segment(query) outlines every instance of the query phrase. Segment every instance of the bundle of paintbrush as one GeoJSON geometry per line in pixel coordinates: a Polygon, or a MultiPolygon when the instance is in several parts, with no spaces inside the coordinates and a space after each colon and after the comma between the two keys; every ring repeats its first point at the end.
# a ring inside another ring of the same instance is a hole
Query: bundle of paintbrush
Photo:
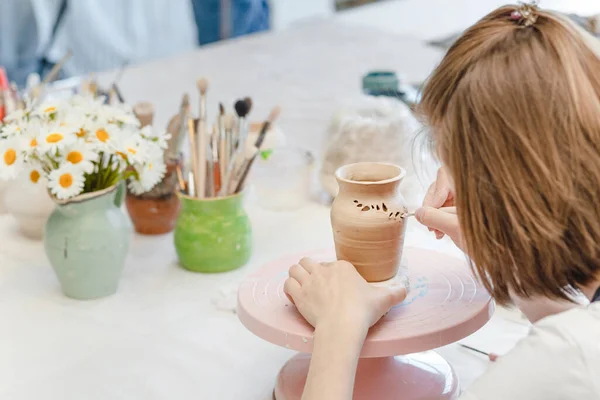
{"type": "Polygon", "coordinates": [[[237,117],[227,113],[223,104],[219,103],[219,112],[215,124],[209,127],[206,111],[208,81],[203,78],[196,81],[200,97],[199,115],[197,119],[193,119],[188,110],[184,113],[182,105],[182,113],[171,121],[169,130],[173,135],[173,131],[187,128],[190,147],[191,168],[187,175],[187,183],[182,172],[178,170],[179,185],[189,196],[197,198],[207,198],[222,197],[238,193],[243,189],[253,162],[259,153],[269,128],[279,115],[279,107],[274,108],[268,118],[263,124],[259,134],[255,140],[249,138],[247,117],[252,107],[252,102],[250,98],[246,98],[236,101],[234,105],[237,117]]]}

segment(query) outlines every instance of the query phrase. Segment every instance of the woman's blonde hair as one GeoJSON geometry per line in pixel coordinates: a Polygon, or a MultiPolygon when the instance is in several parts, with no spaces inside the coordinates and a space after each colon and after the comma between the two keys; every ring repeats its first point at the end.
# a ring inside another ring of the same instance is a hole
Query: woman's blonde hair
{"type": "Polygon", "coordinates": [[[518,6],[506,6],[494,11],[466,31],[449,50],[424,87],[420,110],[432,130],[437,152],[454,180],[456,203],[465,246],[473,267],[486,288],[501,305],[510,301],[509,291],[521,296],[541,295],[552,298],[568,298],[573,289],[588,285],[599,277],[600,269],[600,61],[597,40],[557,14],[535,9],[535,23],[523,24],[513,18],[518,6]]]}

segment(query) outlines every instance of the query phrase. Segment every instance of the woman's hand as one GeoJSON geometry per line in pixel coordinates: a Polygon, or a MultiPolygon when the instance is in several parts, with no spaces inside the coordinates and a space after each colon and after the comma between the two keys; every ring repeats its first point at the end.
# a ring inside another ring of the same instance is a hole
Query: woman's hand
{"type": "MultiPolygon", "coordinates": [[[[444,167],[438,169],[436,180],[429,187],[423,202],[423,207],[431,207],[436,208],[454,206],[454,195],[448,174],[444,167]]],[[[436,229],[429,228],[430,231],[435,231],[437,240],[443,238],[444,233],[436,229]]]]}
{"type": "Polygon", "coordinates": [[[323,326],[339,326],[342,331],[359,331],[364,333],[395,305],[404,300],[406,296],[406,289],[402,284],[390,287],[375,287],[368,284],[350,263],[342,261],[323,264],[304,257],[298,264],[291,267],[289,271],[289,277],[284,284],[284,291],[309,323],[317,329],[323,326]]]}
{"type": "Polygon", "coordinates": [[[454,195],[450,178],[443,166],[438,171],[436,180],[429,188],[423,202],[423,207],[417,210],[415,214],[416,219],[422,224],[428,227],[430,231],[435,231],[437,239],[441,239],[444,235],[448,235],[460,249],[464,251],[462,236],[454,203],[454,195]]]}
{"type": "Polygon", "coordinates": [[[426,226],[431,230],[442,233],[449,236],[460,250],[465,250],[463,244],[461,231],[455,207],[446,207],[441,209],[430,207],[422,207],[416,211],[415,216],[420,223],[426,226]]]}

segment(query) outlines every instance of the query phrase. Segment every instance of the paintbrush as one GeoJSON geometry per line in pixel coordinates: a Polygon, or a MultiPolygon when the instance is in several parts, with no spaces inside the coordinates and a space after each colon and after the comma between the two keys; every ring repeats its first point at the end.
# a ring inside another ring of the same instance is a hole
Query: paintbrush
{"type": "Polygon", "coordinates": [[[246,101],[242,99],[235,102],[234,108],[238,117],[238,121],[235,142],[235,149],[242,148],[247,136],[247,120],[246,118],[250,110],[250,106],[246,101]]]}
{"type": "Polygon", "coordinates": [[[152,103],[148,102],[138,102],[133,106],[133,111],[136,117],[140,122],[142,128],[149,125],[152,125],[155,111],[152,103]]]}
{"type": "MultiPolygon", "coordinates": [[[[194,120],[188,118],[187,123],[188,131],[188,135],[190,143],[191,152],[192,170],[190,173],[191,179],[188,179],[188,186],[195,189],[194,192],[197,190],[198,172],[199,168],[198,163],[199,162],[198,155],[194,149],[197,149],[196,140],[196,132],[194,120]]],[[[192,196],[192,194],[189,195],[192,196]]]]}
{"type": "Polygon", "coordinates": [[[60,61],[54,65],[50,71],[44,78],[40,84],[42,87],[53,81],[57,78],[60,71],[71,57],[72,55],[72,51],[70,48],[60,61]]]}
{"type": "Polygon", "coordinates": [[[184,192],[187,190],[186,183],[183,177],[183,175],[180,164],[179,166],[178,164],[176,167],[177,180],[178,178],[179,191],[184,192]]]}
{"type": "Polygon", "coordinates": [[[460,346],[467,349],[480,354],[487,356],[490,361],[495,362],[498,358],[499,357],[497,354],[493,353],[488,353],[484,351],[480,350],[470,346],[459,343],[460,346]]]}
{"type": "Polygon", "coordinates": [[[113,82],[111,86],[111,93],[114,93],[120,103],[125,103],[125,100],[116,82],[113,82]]]}
{"type": "Polygon", "coordinates": [[[276,106],[272,111],[268,118],[263,124],[256,141],[255,146],[260,149],[264,140],[269,129],[273,123],[277,118],[280,112],[280,107],[276,106]]]}
{"type": "Polygon", "coordinates": [[[197,134],[198,135],[197,146],[198,167],[196,179],[196,191],[199,198],[205,197],[207,192],[207,164],[211,155],[209,151],[208,140],[209,132],[207,131],[206,116],[206,94],[208,86],[208,80],[205,78],[199,78],[196,83],[200,95],[199,108],[199,114],[197,134]]]}
{"type": "Polygon", "coordinates": [[[222,176],[224,177],[226,174],[230,163],[233,156],[233,121],[234,123],[233,115],[228,114],[223,118],[224,134],[224,139],[221,145],[222,156],[221,163],[222,176]]]}
{"type": "Polygon", "coordinates": [[[29,92],[30,98],[34,99],[34,105],[41,97],[42,92],[46,85],[50,83],[56,79],[60,71],[64,66],[67,61],[71,58],[73,50],[69,49],[63,58],[56,63],[49,72],[39,84],[31,88],[29,92]]]}
{"type": "Polygon", "coordinates": [[[193,174],[192,171],[189,171],[188,173],[187,192],[188,196],[192,197],[196,197],[196,193],[194,181],[195,179],[193,174]]]}
{"type": "Polygon", "coordinates": [[[254,146],[257,150],[253,157],[248,161],[243,172],[240,180],[239,180],[234,193],[239,193],[243,187],[256,156],[260,150],[261,146],[264,141],[264,138],[269,128],[279,116],[281,110],[279,106],[275,106],[271,112],[267,120],[264,122],[258,138],[254,144],[254,146]]]}
{"type": "Polygon", "coordinates": [[[250,144],[243,149],[244,150],[239,152],[238,157],[235,161],[227,183],[227,189],[226,194],[231,195],[239,192],[243,187],[244,180],[247,175],[253,161],[258,153],[259,149],[250,144]]]}
{"type": "Polygon", "coordinates": [[[221,185],[221,170],[219,156],[219,152],[220,136],[218,126],[214,124],[211,139],[212,158],[210,166],[211,168],[211,175],[212,180],[210,190],[211,188],[211,197],[216,197],[220,191],[221,185]]]}
{"type": "Polygon", "coordinates": [[[165,160],[173,160],[178,159],[181,151],[182,144],[188,128],[186,122],[190,117],[190,106],[188,94],[184,94],[180,106],[179,114],[172,117],[167,127],[167,131],[171,136],[168,140],[167,144],[168,146],[165,152],[165,160]]]}
{"type": "MultiPolygon", "coordinates": [[[[444,211],[450,213],[456,214],[456,207],[452,206],[453,207],[440,207],[439,210],[444,211]]],[[[409,212],[404,215],[406,217],[414,217],[416,213],[416,209],[415,211],[409,212]]]]}

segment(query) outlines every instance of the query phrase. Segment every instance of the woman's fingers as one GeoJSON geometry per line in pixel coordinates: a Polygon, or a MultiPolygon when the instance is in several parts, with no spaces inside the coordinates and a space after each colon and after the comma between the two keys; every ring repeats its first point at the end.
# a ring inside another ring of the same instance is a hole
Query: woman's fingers
{"type": "Polygon", "coordinates": [[[289,276],[295,279],[300,285],[304,285],[306,281],[310,278],[310,273],[300,265],[297,264],[292,266],[289,270],[289,276]]]}
{"type": "Polygon", "coordinates": [[[456,213],[448,212],[436,208],[428,207],[421,207],[415,214],[417,220],[422,224],[430,228],[440,231],[454,239],[458,238],[459,230],[459,225],[457,215],[456,213]]]}
{"type": "Polygon", "coordinates": [[[300,295],[302,289],[300,283],[294,278],[291,277],[287,278],[284,284],[284,289],[283,287],[284,292],[290,301],[295,304],[295,299],[297,299],[300,295]]]}
{"type": "Polygon", "coordinates": [[[300,266],[310,273],[313,273],[317,269],[322,266],[321,265],[315,261],[309,258],[305,257],[306,258],[301,259],[299,263],[300,266]]]}

